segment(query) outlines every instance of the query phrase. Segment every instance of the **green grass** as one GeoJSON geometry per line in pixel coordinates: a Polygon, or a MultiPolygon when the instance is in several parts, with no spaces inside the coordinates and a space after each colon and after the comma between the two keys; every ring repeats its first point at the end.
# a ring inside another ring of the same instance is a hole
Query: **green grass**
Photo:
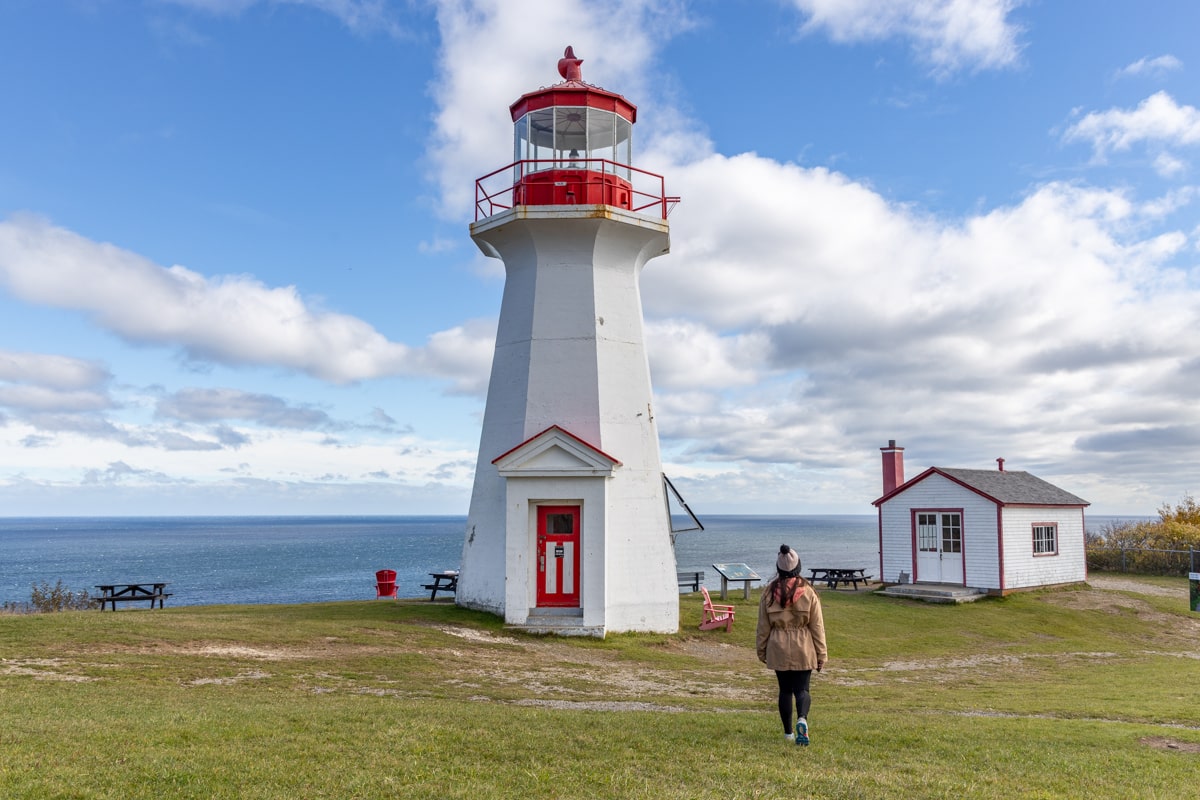
{"type": "Polygon", "coordinates": [[[0,617],[0,797],[7,798],[747,798],[806,797],[833,798],[1175,798],[1193,796],[1200,777],[1200,616],[1187,611],[1185,580],[1151,583],[1172,597],[1087,589],[1027,593],[957,607],[928,605],[846,592],[822,592],[832,660],[813,683],[812,747],[785,746],[774,709],[775,679],[753,656],[755,600],[739,600],[734,632],[699,632],[699,596],[681,597],[682,625],[678,635],[616,635],[602,641],[536,637],[507,631],[496,617],[416,600],[277,606],[218,606],[0,617]]]}

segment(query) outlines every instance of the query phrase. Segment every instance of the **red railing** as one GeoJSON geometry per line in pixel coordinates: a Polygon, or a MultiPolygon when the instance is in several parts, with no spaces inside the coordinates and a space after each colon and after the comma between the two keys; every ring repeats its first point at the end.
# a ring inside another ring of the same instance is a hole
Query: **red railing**
{"type": "Polygon", "coordinates": [[[554,181],[558,185],[564,186],[563,194],[572,197],[585,198],[592,194],[589,189],[594,188],[599,191],[611,184],[614,176],[630,187],[630,201],[626,208],[636,213],[656,213],[664,220],[681,198],[665,195],[665,179],[660,175],[605,159],[586,159],[575,158],[526,160],[514,162],[476,180],[475,222],[518,205],[522,188],[530,185],[528,179],[554,171],[566,173],[564,181],[554,181]]]}

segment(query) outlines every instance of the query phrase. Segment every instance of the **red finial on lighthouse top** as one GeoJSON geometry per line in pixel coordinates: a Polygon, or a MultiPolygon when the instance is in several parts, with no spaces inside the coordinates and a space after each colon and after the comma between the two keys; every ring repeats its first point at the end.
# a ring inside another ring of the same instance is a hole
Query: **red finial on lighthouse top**
{"type": "Polygon", "coordinates": [[[584,59],[576,58],[572,46],[567,46],[564,52],[564,57],[559,60],[558,65],[558,70],[563,78],[568,81],[582,82],[581,71],[581,65],[584,59]]]}

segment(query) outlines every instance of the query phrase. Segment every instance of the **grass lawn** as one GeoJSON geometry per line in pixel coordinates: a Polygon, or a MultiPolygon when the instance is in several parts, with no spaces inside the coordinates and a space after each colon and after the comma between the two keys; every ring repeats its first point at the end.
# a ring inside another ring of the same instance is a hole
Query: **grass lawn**
{"type": "Polygon", "coordinates": [[[955,607],[881,598],[868,593],[822,591],[832,660],[824,673],[814,676],[810,748],[785,745],[776,715],[774,677],[753,655],[755,600],[732,599],[739,609],[733,632],[699,632],[700,595],[683,595],[679,635],[614,635],[603,641],[538,637],[506,631],[498,618],[419,600],[91,611],[0,617],[0,798],[657,798],[1138,798],[1191,798],[1200,788],[1200,615],[1188,612],[1186,580],[1093,577],[1093,586],[1022,594],[955,607]]]}

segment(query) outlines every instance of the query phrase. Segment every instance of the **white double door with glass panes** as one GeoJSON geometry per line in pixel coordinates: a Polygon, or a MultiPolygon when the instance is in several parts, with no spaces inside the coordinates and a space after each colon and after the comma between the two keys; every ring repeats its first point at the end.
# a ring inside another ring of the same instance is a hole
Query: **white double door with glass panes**
{"type": "Polygon", "coordinates": [[[916,582],[964,584],[964,569],[962,539],[962,513],[958,511],[917,511],[916,516],[916,541],[917,547],[916,582]]]}

